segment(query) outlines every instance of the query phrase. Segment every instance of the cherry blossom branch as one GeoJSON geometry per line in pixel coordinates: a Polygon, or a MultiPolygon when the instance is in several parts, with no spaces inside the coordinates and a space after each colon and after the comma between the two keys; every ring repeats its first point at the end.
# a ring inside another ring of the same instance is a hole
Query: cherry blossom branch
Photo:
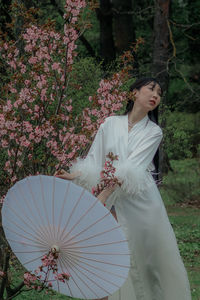
{"type": "Polygon", "coordinates": [[[29,272],[25,272],[24,275],[24,283],[27,288],[36,290],[36,291],[40,292],[45,289],[47,290],[51,290],[52,286],[52,282],[55,281],[59,282],[59,281],[64,283],[69,280],[70,276],[70,274],[64,272],[62,273],[58,273],[57,260],[59,256],[59,254],[56,249],[56,245],[55,247],[52,247],[52,249],[48,254],[43,256],[44,257],[40,260],[42,261],[42,265],[37,268],[33,273],[29,272]],[[51,272],[54,276],[54,280],[48,280],[50,274],[51,272]]]}
{"type": "Polygon", "coordinates": [[[115,175],[116,169],[113,165],[114,161],[118,160],[118,156],[113,154],[114,153],[110,152],[105,156],[108,158],[105,162],[104,167],[100,174],[101,180],[100,178],[100,183],[95,187],[92,188],[92,194],[97,197],[100,193],[106,189],[112,188],[118,185],[119,187],[122,184],[115,175]]]}

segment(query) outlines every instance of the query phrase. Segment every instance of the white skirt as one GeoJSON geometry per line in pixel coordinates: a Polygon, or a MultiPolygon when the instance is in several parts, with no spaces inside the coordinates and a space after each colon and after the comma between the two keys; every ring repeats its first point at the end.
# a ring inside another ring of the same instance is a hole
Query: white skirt
{"type": "Polygon", "coordinates": [[[122,227],[129,242],[129,247],[131,254],[131,266],[128,277],[125,283],[116,293],[109,297],[109,300],[190,300],[191,296],[189,283],[186,271],[181,258],[179,252],[175,236],[167,215],[162,199],[155,183],[146,191],[135,197],[123,193],[115,202],[115,208],[118,220],[122,227]]]}

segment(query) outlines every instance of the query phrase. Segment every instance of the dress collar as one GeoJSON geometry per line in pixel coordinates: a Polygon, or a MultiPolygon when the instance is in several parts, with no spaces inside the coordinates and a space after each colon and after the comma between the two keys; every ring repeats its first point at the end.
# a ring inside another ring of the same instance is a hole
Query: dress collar
{"type": "MultiPolygon", "coordinates": [[[[143,127],[143,126],[145,127],[149,120],[149,118],[147,114],[146,116],[139,121],[133,125],[134,126],[130,129],[129,133],[130,132],[134,129],[139,127],[143,127]]],[[[126,116],[127,129],[128,131],[128,113],[126,116]]]]}

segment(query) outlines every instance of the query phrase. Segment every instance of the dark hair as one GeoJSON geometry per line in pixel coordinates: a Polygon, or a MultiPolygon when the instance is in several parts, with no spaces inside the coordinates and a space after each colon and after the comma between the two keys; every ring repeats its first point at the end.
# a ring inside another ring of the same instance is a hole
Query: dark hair
{"type": "MultiPolygon", "coordinates": [[[[161,97],[163,93],[163,91],[162,86],[156,78],[148,77],[144,77],[146,78],[141,78],[135,81],[130,87],[130,92],[134,90],[135,89],[140,90],[142,87],[147,85],[152,82],[156,85],[157,84],[160,86],[161,90],[161,97]]],[[[153,159],[156,171],[157,174],[154,175],[154,179],[157,180],[158,180],[159,165],[159,151],[158,149],[153,159]]],[[[150,120],[156,123],[158,123],[158,107],[156,107],[153,111],[149,111],[148,114],[150,120]]],[[[128,101],[124,115],[125,115],[132,110],[134,103],[135,102],[131,99],[128,100],[128,101]]]]}
{"type": "MultiPolygon", "coordinates": [[[[157,83],[160,86],[161,90],[161,94],[162,96],[163,92],[161,85],[157,79],[155,78],[149,77],[145,77],[137,80],[130,86],[130,92],[133,91],[134,91],[134,89],[140,90],[142,87],[147,85],[152,82],[156,85],[157,83]]],[[[126,104],[126,109],[124,115],[125,115],[131,111],[133,107],[134,103],[135,102],[131,99],[128,99],[127,106],[126,104]]],[[[153,119],[153,115],[151,111],[148,113],[151,120],[155,122],[156,121],[154,117],[153,119]]]]}

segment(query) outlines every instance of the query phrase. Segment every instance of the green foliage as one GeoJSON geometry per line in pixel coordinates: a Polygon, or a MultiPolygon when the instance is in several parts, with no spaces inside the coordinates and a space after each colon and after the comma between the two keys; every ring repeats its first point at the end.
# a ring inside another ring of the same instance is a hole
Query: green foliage
{"type": "Polygon", "coordinates": [[[73,105],[75,113],[78,114],[82,111],[83,108],[88,107],[89,107],[90,103],[88,100],[89,96],[94,94],[97,89],[99,85],[99,83],[102,77],[101,65],[96,63],[95,59],[94,59],[90,57],[85,57],[87,58],[77,59],[76,61],[73,65],[73,69],[72,74],[70,80],[70,85],[68,91],[67,97],[72,98],[73,102],[73,105]]]}
{"type": "Polygon", "coordinates": [[[163,182],[163,188],[167,193],[169,198],[175,202],[180,203],[191,203],[189,204],[198,203],[200,200],[200,159],[187,159],[186,160],[174,161],[170,161],[171,165],[173,169],[173,172],[169,172],[167,176],[164,177],[163,182]]]}
{"type": "Polygon", "coordinates": [[[199,155],[198,150],[199,145],[200,141],[200,113],[193,114],[189,114],[184,112],[168,112],[166,116],[166,125],[164,129],[164,150],[167,152],[169,159],[180,159],[196,157],[199,155]]]}

